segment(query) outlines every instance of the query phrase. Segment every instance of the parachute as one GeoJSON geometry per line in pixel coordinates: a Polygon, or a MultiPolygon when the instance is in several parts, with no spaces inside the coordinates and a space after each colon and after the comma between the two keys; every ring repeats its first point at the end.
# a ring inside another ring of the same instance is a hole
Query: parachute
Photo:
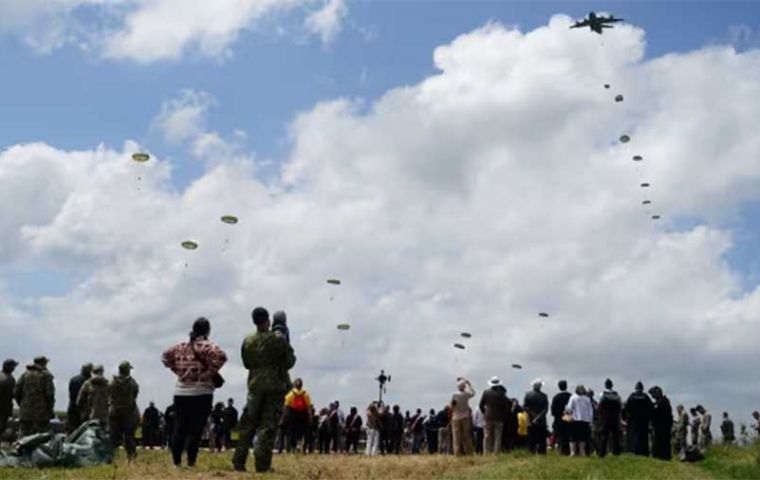
{"type": "Polygon", "coordinates": [[[650,187],[650,184],[648,183],[642,183],[641,186],[642,188],[646,188],[650,187]]]}
{"type": "Polygon", "coordinates": [[[137,162],[143,163],[149,161],[150,157],[150,155],[146,153],[140,152],[132,154],[132,159],[137,162]]]}
{"type": "Polygon", "coordinates": [[[187,240],[189,241],[182,241],[181,246],[185,249],[190,250],[194,250],[198,248],[198,244],[196,242],[187,240]]]}
{"type": "Polygon", "coordinates": [[[234,224],[238,223],[238,219],[236,216],[230,215],[226,215],[221,217],[221,221],[224,223],[229,224],[234,224]]]}
{"type": "Polygon", "coordinates": [[[643,205],[648,205],[652,203],[650,200],[645,200],[643,201],[642,202],[643,205]]]}
{"type": "Polygon", "coordinates": [[[657,220],[661,218],[661,216],[659,215],[653,215],[652,218],[653,220],[657,220]]]}
{"type": "Polygon", "coordinates": [[[464,338],[471,338],[472,335],[470,333],[466,332],[462,332],[461,335],[464,338]]]}
{"type": "Polygon", "coordinates": [[[542,312],[538,314],[540,315],[539,316],[544,318],[548,318],[549,317],[548,313],[542,312]]]}
{"type": "Polygon", "coordinates": [[[622,94],[618,94],[617,96],[616,94],[615,101],[617,102],[621,102],[625,99],[624,98],[622,94]]]}
{"type": "Polygon", "coordinates": [[[630,136],[626,135],[628,134],[624,134],[620,136],[619,141],[622,143],[628,143],[630,140],[630,136]]]}
{"type": "Polygon", "coordinates": [[[611,88],[610,87],[610,85],[608,84],[604,84],[604,88],[607,89],[611,88]]]}
{"type": "Polygon", "coordinates": [[[522,369],[522,365],[518,364],[513,364],[510,366],[514,369],[522,369]]]}
{"type": "Polygon", "coordinates": [[[337,329],[342,331],[346,331],[350,329],[350,324],[344,323],[342,323],[337,325],[337,329]]]}
{"type": "Polygon", "coordinates": [[[455,348],[464,350],[465,348],[465,346],[459,343],[455,343],[454,346],[455,348]]]}
{"type": "Polygon", "coordinates": [[[341,281],[339,279],[331,278],[332,279],[328,279],[327,282],[329,284],[336,285],[340,285],[341,283],[341,281]]]}
{"type": "Polygon", "coordinates": [[[634,161],[638,162],[643,160],[643,157],[639,155],[636,155],[632,157],[633,161],[634,161]]]}

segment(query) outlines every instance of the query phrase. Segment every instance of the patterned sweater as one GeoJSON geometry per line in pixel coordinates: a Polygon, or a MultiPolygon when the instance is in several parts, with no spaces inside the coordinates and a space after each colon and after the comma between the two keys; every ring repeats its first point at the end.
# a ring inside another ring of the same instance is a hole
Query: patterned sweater
{"type": "Polygon", "coordinates": [[[172,370],[177,376],[178,381],[175,387],[174,394],[178,396],[193,396],[213,394],[214,388],[212,381],[213,375],[217,373],[227,361],[227,356],[219,346],[202,337],[193,343],[183,342],[171,347],[162,354],[162,361],[166,367],[172,370]]]}

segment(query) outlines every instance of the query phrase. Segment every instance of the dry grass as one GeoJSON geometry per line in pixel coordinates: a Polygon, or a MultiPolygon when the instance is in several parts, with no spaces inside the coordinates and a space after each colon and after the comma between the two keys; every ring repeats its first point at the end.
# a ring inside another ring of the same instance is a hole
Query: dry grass
{"type": "Polygon", "coordinates": [[[705,462],[694,464],[685,464],[675,461],[667,462],[629,455],[604,458],[566,458],[553,454],[543,457],[533,456],[524,451],[496,457],[478,457],[458,458],[436,455],[367,457],[339,455],[275,455],[273,465],[276,472],[265,475],[233,472],[230,463],[230,453],[219,454],[202,453],[194,469],[173,470],[168,452],[155,451],[139,452],[138,462],[132,466],[127,466],[120,451],[114,465],[82,469],[47,469],[39,470],[17,469],[0,469],[0,480],[73,480],[144,479],[167,480],[178,479],[211,480],[226,479],[230,480],[255,478],[324,480],[343,479],[485,479],[601,479],[689,479],[760,478],[760,445],[751,448],[719,447],[713,449],[705,462]]]}

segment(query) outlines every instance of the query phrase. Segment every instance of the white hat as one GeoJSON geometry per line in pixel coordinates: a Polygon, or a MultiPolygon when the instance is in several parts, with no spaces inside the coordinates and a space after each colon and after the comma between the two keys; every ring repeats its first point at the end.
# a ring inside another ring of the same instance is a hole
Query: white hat
{"type": "Polygon", "coordinates": [[[544,385],[543,381],[539,378],[536,379],[532,381],[534,382],[531,382],[531,385],[534,389],[537,385],[541,389],[544,385]]]}
{"type": "Polygon", "coordinates": [[[500,385],[500,380],[497,376],[493,376],[489,381],[489,386],[494,387],[492,386],[500,385]]]}

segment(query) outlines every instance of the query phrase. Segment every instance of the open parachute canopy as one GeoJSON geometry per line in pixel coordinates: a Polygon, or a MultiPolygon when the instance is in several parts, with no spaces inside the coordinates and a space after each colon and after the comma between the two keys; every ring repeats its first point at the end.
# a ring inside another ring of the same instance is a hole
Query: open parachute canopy
{"type": "Polygon", "coordinates": [[[652,218],[653,220],[657,220],[661,218],[661,216],[659,215],[653,215],[652,218]]]}
{"type": "Polygon", "coordinates": [[[651,186],[650,185],[649,183],[641,183],[641,187],[643,188],[647,188],[651,186]]]}
{"type": "Polygon", "coordinates": [[[624,134],[619,137],[619,141],[622,143],[628,143],[631,139],[629,135],[625,134],[624,134]]]}
{"type": "Polygon", "coordinates": [[[328,284],[336,285],[340,285],[341,283],[342,282],[338,279],[334,278],[327,279],[327,281],[328,284]]]}
{"type": "Polygon", "coordinates": [[[513,369],[522,369],[522,365],[518,364],[513,364],[511,365],[513,369]]]}
{"type": "Polygon", "coordinates": [[[342,323],[337,325],[337,329],[342,331],[346,331],[350,329],[350,324],[344,323],[342,323]]]}
{"type": "Polygon", "coordinates": [[[190,250],[194,250],[198,248],[198,244],[197,243],[193,241],[188,240],[182,242],[181,245],[184,249],[190,250]]]}
{"type": "Polygon", "coordinates": [[[645,200],[643,201],[642,202],[643,205],[648,205],[652,203],[651,200],[645,200]]]}
{"type": "Polygon", "coordinates": [[[455,348],[464,350],[465,348],[464,344],[456,343],[454,345],[455,348]]]}
{"type": "Polygon", "coordinates": [[[132,153],[132,159],[137,162],[143,163],[149,161],[150,157],[150,155],[146,153],[142,152],[132,153]]]}
{"type": "Polygon", "coordinates": [[[225,215],[221,217],[221,221],[224,223],[229,224],[234,224],[238,223],[238,219],[236,216],[230,215],[225,215]]]}
{"type": "Polygon", "coordinates": [[[466,338],[470,338],[473,336],[468,332],[462,332],[461,335],[461,337],[466,338]]]}
{"type": "Polygon", "coordinates": [[[540,317],[547,318],[549,317],[548,313],[544,312],[542,312],[538,314],[540,317]]]}
{"type": "Polygon", "coordinates": [[[604,88],[607,89],[611,88],[610,87],[610,85],[608,84],[604,84],[604,88]]]}
{"type": "Polygon", "coordinates": [[[643,160],[643,157],[639,155],[636,155],[632,157],[633,161],[639,162],[643,160]]]}
{"type": "Polygon", "coordinates": [[[622,94],[618,94],[617,96],[616,94],[615,101],[617,102],[621,102],[625,99],[624,98],[622,94]]]}

